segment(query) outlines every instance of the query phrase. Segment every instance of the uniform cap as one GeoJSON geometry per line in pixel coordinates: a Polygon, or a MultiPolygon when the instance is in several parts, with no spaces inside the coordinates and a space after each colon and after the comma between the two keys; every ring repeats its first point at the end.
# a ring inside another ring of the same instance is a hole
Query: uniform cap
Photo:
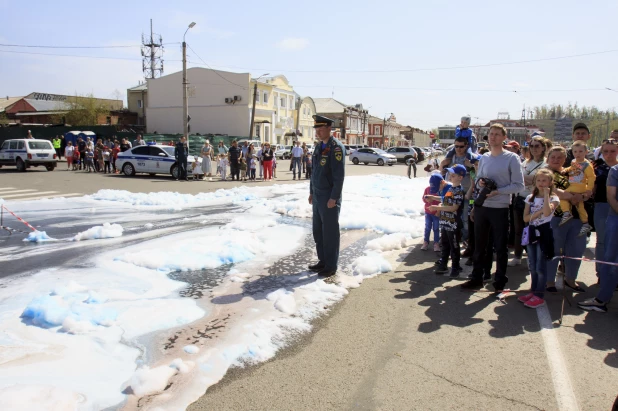
{"type": "Polygon", "coordinates": [[[331,119],[320,115],[315,115],[313,116],[314,122],[314,128],[316,128],[324,126],[332,126],[333,122],[335,122],[331,119]]]}

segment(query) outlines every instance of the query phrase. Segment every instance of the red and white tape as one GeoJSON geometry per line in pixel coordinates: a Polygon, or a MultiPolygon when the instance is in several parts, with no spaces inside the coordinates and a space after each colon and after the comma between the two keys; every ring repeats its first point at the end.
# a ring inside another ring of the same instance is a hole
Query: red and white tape
{"type": "Polygon", "coordinates": [[[0,207],[7,211],[8,212],[12,215],[19,221],[26,225],[28,227],[33,231],[37,231],[37,229],[35,228],[26,221],[21,218],[14,213],[5,206],[4,205],[0,205],[0,207]]]}
{"type": "Polygon", "coordinates": [[[563,258],[588,262],[591,262],[603,264],[615,266],[618,266],[618,263],[603,261],[601,260],[591,259],[584,257],[579,258],[575,257],[563,256],[558,256],[553,258],[554,259],[563,259],[563,258]]]}

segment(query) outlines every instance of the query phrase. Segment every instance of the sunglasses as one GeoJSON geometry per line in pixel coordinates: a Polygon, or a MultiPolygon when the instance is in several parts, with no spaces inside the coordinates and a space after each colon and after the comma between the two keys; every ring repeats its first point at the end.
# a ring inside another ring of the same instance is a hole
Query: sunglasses
{"type": "Polygon", "coordinates": [[[467,146],[463,145],[456,145],[453,147],[458,148],[464,148],[467,146]]]}
{"type": "Polygon", "coordinates": [[[618,141],[614,139],[604,139],[602,142],[602,144],[608,144],[606,143],[613,144],[618,144],[618,141]]]}

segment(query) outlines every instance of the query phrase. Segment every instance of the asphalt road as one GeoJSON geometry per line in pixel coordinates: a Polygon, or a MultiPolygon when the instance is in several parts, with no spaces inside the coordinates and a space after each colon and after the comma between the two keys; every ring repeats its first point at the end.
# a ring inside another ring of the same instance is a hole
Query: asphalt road
{"type": "MultiPolygon", "coordinates": [[[[20,200],[27,200],[65,196],[72,197],[95,193],[100,189],[113,189],[126,190],[134,192],[148,192],[171,191],[189,194],[214,191],[224,188],[230,188],[240,185],[263,185],[297,183],[293,178],[293,174],[289,170],[290,160],[279,160],[277,166],[277,178],[269,182],[256,181],[252,182],[221,181],[217,177],[210,181],[174,181],[171,176],[162,175],[150,176],[146,174],[139,174],[133,177],[127,177],[121,174],[110,174],[90,173],[82,171],[66,171],[66,162],[60,162],[58,167],[51,173],[40,167],[32,168],[23,173],[18,172],[14,167],[0,167],[0,197],[8,202],[20,200]]],[[[393,166],[363,165],[354,165],[348,161],[346,167],[346,176],[363,175],[378,173],[407,176],[407,166],[403,164],[397,164],[393,166]]],[[[418,177],[428,175],[422,169],[424,163],[418,169],[418,177]]]]}
{"type": "MultiPolygon", "coordinates": [[[[436,253],[420,251],[417,247],[401,260],[394,271],[365,282],[327,315],[315,321],[313,330],[267,363],[243,369],[234,369],[189,409],[194,410],[328,410],[332,409],[515,410],[609,410],[618,393],[618,307],[613,303],[608,314],[586,313],[566,303],[563,325],[558,325],[563,294],[549,295],[547,311],[526,309],[511,295],[503,305],[490,293],[470,293],[458,291],[457,282],[434,274],[432,268],[436,253]]],[[[240,183],[225,181],[176,182],[165,176],[144,176],[131,177],[64,171],[65,163],[52,173],[35,169],[22,174],[4,166],[0,171],[0,195],[8,204],[18,199],[31,199],[49,196],[91,194],[103,188],[128,190],[137,192],[168,191],[195,193],[243,185],[283,184],[294,183],[286,160],[279,163],[279,178],[271,182],[240,183]]],[[[583,263],[579,279],[588,292],[577,295],[566,293],[575,302],[595,295],[597,289],[593,264],[583,263]]],[[[406,166],[381,167],[348,164],[347,176],[377,173],[406,175],[406,166]]],[[[525,291],[529,285],[525,265],[509,269],[509,288],[525,291]]],[[[592,257],[592,250],[588,248],[586,256],[592,257]]],[[[419,176],[427,175],[419,168],[419,176]]]]}

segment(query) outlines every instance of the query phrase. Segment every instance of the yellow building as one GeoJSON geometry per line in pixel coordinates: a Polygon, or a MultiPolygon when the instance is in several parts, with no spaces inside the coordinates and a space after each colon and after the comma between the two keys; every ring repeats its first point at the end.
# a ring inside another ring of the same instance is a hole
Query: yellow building
{"type": "Polygon", "coordinates": [[[273,144],[285,144],[289,143],[293,140],[296,108],[296,94],[284,74],[271,77],[266,77],[258,79],[251,79],[252,90],[257,81],[257,93],[255,97],[256,105],[254,124],[254,136],[263,141],[267,141],[273,144]]]}
{"type": "Polygon", "coordinates": [[[312,145],[315,139],[314,128],[314,121],[313,117],[316,113],[316,108],[314,100],[310,97],[305,97],[301,99],[300,99],[299,109],[295,115],[296,116],[297,128],[299,135],[298,140],[312,145]]]}

